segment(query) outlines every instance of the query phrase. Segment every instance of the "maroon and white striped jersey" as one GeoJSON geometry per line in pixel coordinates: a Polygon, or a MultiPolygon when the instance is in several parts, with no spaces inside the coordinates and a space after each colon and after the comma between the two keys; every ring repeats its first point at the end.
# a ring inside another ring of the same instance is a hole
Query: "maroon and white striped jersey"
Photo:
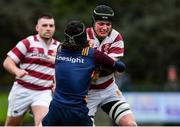
{"type": "MultiPolygon", "coordinates": [[[[98,38],[96,36],[94,31],[92,27],[86,29],[87,35],[88,40],[93,40],[94,42],[94,47],[103,52],[112,58],[116,60],[117,60],[118,57],[120,57],[124,56],[124,44],[123,39],[120,33],[114,29],[112,29],[111,33],[101,42],[99,42],[98,38]]],[[[91,87],[91,89],[104,89],[110,85],[114,80],[114,74],[111,74],[106,76],[100,77],[96,80],[92,82],[91,87]]]]}
{"type": "Polygon", "coordinates": [[[29,89],[38,90],[43,90],[50,89],[52,86],[54,78],[54,72],[55,74],[54,67],[54,63],[49,61],[51,60],[49,59],[53,59],[53,57],[55,57],[57,49],[60,43],[54,39],[52,39],[51,43],[48,47],[39,36],[38,34],[36,35],[27,37],[19,42],[18,43],[13,49],[9,51],[7,55],[12,58],[15,63],[18,64],[20,68],[26,70],[29,74],[21,78],[16,77],[16,82],[21,85],[29,89]]]}

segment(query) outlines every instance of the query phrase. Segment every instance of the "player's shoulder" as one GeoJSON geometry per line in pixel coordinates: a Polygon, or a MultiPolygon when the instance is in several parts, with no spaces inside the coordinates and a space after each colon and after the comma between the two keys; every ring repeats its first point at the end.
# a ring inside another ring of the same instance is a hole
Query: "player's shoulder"
{"type": "Polygon", "coordinates": [[[116,35],[121,35],[121,33],[115,29],[112,29],[111,34],[116,35]]]}
{"type": "Polygon", "coordinates": [[[30,45],[31,44],[33,39],[33,35],[29,35],[29,36],[23,38],[17,43],[20,44],[24,44],[26,47],[30,45]]]}
{"type": "Polygon", "coordinates": [[[82,49],[81,54],[81,55],[89,57],[93,57],[94,55],[94,53],[95,55],[97,51],[96,50],[96,49],[90,47],[86,47],[82,49]]]}
{"type": "Polygon", "coordinates": [[[121,33],[114,29],[113,28],[109,37],[113,39],[111,40],[123,40],[123,38],[121,34],[121,33]]]}
{"type": "Polygon", "coordinates": [[[84,52],[88,54],[92,54],[93,53],[95,49],[91,47],[86,47],[82,49],[82,52],[84,52]]]}
{"type": "Polygon", "coordinates": [[[30,40],[34,39],[38,40],[38,39],[37,35],[30,35],[25,38],[26,39],[30,40]]]}
{"type": "Polygon", "coordinates": [[[35,41],[38,41],[38,39],[37,35],[30,35],[25,38],[21,40],[23,41],[26,40],[27,42],[28,40],[30,44],[31,43],[35,41]]]}

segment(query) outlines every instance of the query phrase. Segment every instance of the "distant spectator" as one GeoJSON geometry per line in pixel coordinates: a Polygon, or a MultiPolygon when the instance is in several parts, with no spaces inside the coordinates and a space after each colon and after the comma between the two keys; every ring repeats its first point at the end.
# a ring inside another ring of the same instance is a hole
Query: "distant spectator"
{"type": "Polygon", "coordinates": [[[123,72],[125,73],[117,73],[119,72],[115,73],[115,77],[116,81],[115,79],[116,83],[121,91],[132,91],[133,84],[131,79],[129,75],[130,74],[123,72]]]}
{"type": "Polygon", "coordinates": [[[176,66],[172,65],[168,67],[167,72],[167,81],[164,86],[164,90],[169,91],[178,91],[180,87],[179,84],[177,72],[177,70],[176,66]]]}

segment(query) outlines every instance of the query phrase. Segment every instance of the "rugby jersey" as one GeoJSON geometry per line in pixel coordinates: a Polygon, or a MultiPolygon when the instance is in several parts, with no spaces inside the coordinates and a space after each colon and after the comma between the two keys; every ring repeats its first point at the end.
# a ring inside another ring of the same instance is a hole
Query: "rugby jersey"
{"type": "Polygon", "coordinates": [[[16,78],[15,82],[29,89],[38,90],[44,90],[49,89],[51,88],[53,83],[54,69],[54,63],[49,61],[51,58],[52,60],[54,56],[55,57],[58,45],[59,45],[59,42],[54,39],[52,39],[51,43],[48,47],[45,43],[39,36],[37,33],[37,35],[33,35],[26,38],[18,42],[16,46],[6,54],[17,64],[19,64],[20,69],[22,69],[26,70],[29,74],[24,76],[21,78],[16,77],[16,78]]]}
{"type": "Polygon", "coordinates": [[[103,53],[93,48],[85,48],[81,51],[70,51],[65,49],[61,49],[61,51],[58,51],[56,56],[55,67],[56,87],[55,92],[53,97],[53,101],[57,102],[59,105],[68,107],[66,106],[77,108],[83,111],[83,112],[88,110],[86,106],[86,98],[91,80],[91,76],[96,66],[103,66],[116,69],[121,72],[124,71],[125,67],[123,63],[121,62],[118,63],[103,53]]]}
{"type": "MultiPolygon", "coordinates": [[[[96,36],[94,31],[92,27],[86,29],[88,40],[93,39],[94,43],[95,41],[94,48],[98,49],[98,50],[103,52],[112,58],[118,60],[115,58],[124,56],[124,44],[123,39],[120,33],[114,29],[113,28],[109,35],[110,36],[107,36],[101,43],[96,36]]],[[[93,80],[91,84],[91,89],[104,89],[108,87],[114,80],[114,75],[113,73],[111,74],[105,74],[105,76],[100,77],[96,80],[93,80]]],[[[105,73],[104,71],[103,73],[105,73]]]]}

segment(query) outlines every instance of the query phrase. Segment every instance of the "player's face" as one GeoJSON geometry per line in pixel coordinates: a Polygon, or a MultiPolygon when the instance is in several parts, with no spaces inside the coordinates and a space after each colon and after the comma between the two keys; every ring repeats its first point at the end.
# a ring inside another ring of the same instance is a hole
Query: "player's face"
{"type": "Polygon", "coordinates": [[[54,19],[50,19],[43,18],[39,19],[39,20],[36,26],[36,30],[42,39],[48,39],[52,38],[53,34],[54,36],[55,28],[55,23],[54,19]]]}
{"type": "Polygon", "coordinates": [[[108,35],[111,31],[112,27],[112,23],[108,21],[96,21],[95,24],[95,29],[97,36],[101,38],[105,38],[107,35],[108,37],[108,35]]]}

